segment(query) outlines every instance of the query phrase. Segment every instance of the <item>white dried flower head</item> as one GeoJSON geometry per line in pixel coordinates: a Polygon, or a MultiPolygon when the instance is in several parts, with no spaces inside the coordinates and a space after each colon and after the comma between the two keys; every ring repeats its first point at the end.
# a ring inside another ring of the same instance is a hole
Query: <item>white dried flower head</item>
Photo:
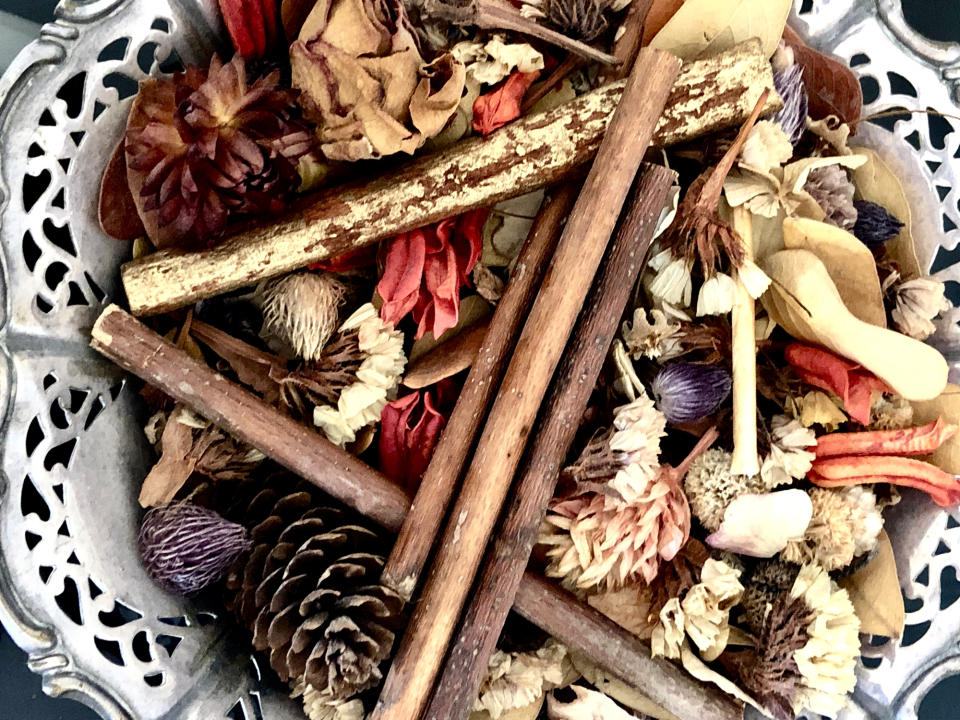
{"type": "Polygon", "coordinates": [[[708,662],[715,660],[726,647],[730,632],[729,619],[730,609],[740,601],[745,589],[739,580],[740,571],[721,561],[712,558],[707,560],[702,569],[700,582],[689,589],[681,602],[684,618],[684,628],[687,634],[700,651],[702,658],[708,662]]]}
{"type": "Polygon", "coordinates": [[[736,283],[729,275],[717,272],[713,277],[706,280],[701,287],[698,297],[696,312],[697,316],[714,315],[722,315],[730,312],[736,299],[736,283]]]}
{"type": "Polygon", "coordinates": [[[659,621],[652,631],[651,642],[651,653],[653,657],[665,657],[669,659],[678,659],[680,655],[680,650],[685,638],[685,619],[679,598],[674,597],[669,599],[664,605],[659,614],[659,621]]]}
{"type": "Polygon", "coordinates": [[[779,167],[789,161],[793,155],[794,151],[793,145],[779,123],[775,123],[768,120],[761,120],[755,124],[741,150],[740,159],[744,164],[764,171],[768,171],[779,167]]]}
{"type": "Polygon", "coordinates": [[[292,698],[302,697],[304,712],[309,720],[363,720],[365,716],[363,702],[359,699],[336,699],[327,688],[321,692],[310,685],[304,685],[301,677],[293,687],[292,698]]]}
{"type": "Polygon", "coordinates": [[[261,286],[259,293],[262,299],[262,309],[265,332],[276,337],[298,357],[308,361],[319,359],[324,347],[336,329],[339,319],[339,311],[345,299],[346,287],[330,273],[301,271],[268,281],[261,286]]]}
{"type": "Polygon", "coordinates": [[[666,435],[666,418],[655,406],[653,401],[645,394],[628,404],[614,410],[614,432],[609,441],[609,450],[618,455],[623,467],[609,480],[612,488],[627,502],[633,502],[648,491],[649,484],[654,480],[659,463],[660,439],[666,435]]]}
{"type": "Polygon", "coordinates": [[[669,250],[664,250],[651,258],[649,265],[656,273],[653,277],[648,280],[647,288],[650,294],[658,301],[681,307],[689,307],[692,299],[692,262],[684,259],[674,257],[669,250]]]}
{"type": "Polygon", "coordinates": [[[484,44],[473,41],[458,42],[451,50],[451,54],[466,66],[467,80],[486,85],[493,85],[500,82],[515,70],[525,73],[535,72],[544,68],[544,59],[542,54],[527,43],[510,43],[505,41],[505,35],[495,34],[484,44]]]}
{"type": "Polygon", "coordinates": [[[928,277],[922,277],[907,281],[895,286],[895,306],[892,312],[893,321],[899,330],[909,336],[919,340],[925,340],[936,332],[936,327],[933,321],[940,314],[950,309],[951,305],[945,296],[945,288],[943,283],[928,277]]]}
{"type": "Polygon", "coordinates": [[[342,324],[340,331],[357,330],[359,348],[364,358],[356,374],[357,380],[342,391],[335,407],[328,405],[318,405],[314,410],[313,423],[321,428],[330,441],[341,446],[354,441],[358,430],[378,420],[384,407],[394,396],[406,363],[406,357],[403,350],[403,334],[395,329],[393,325],[382,320],[372,304],[368,303],[361,307],[342,324]]]}
{"type": "Polygon", "coordinates": [[[884,524],[883,517],[875,493],[868,487],[860,484],[841,489],[841,494],[851,508],[854,524],[855,556],[870,552],[877,546],[878,539],[884,524]]]}
{"type": "Polygon", "coordinates": [[[872,550],[876,545],[883,521],[876,497],[870,489],[863,486],[854,486],[841,490],[814,488],[808,490],[813,509],[812,519],[802,539],[791,543],[784,549],[782,556],[785,561],[799,564],[814,562],[828,571],[838,570],[850,565],[854,558],[872,550]]]}
{"type": "Polygon", "coordinates": [[[810,640],[794,654],[801,677],[793,703],[794,710],[798,713],[804,709],[833,719],[846,706],[849,694],[856,686],[856,665],[860,655],[859,620],[846,591],[836,587],[825,570],[816,565],[805,565],[800,571],[791,590],[791,597],[802,599],[814,617],[806,628],[810,640]]]}
{"type": "Polygon", "coordinates": [[[684,489],[693,513],[708,530],[715,532],[720,528],[726,508],[737,498],[748,493],[762,493],[765,489],[760,475],[754,476],[731,475],[730,471],[731,461],[731,453],[721,449],[711,449],[699,456],[692,462],[684,480],[684,489]]]}
{"type": "Polygon", "coordinates": [[[495,720],[511,710],[529,705],[542,697],[544,693],[557,687],[563,682],[568,654],[567,649],[555,639],[549,638],[541,648],[531,652],[509,653],[498,650],[492,655],[488,665],[488,670],[474,705],[474,711],[485,711],[495,720]]]}
{"type": "Polygon", "coordinates": [[[764,458],[761,469],[761,477],[766,488],[771,490],[781,485],[790,484],[796,479],[804,478],[811,467],[816,454],[808,449],[816,446],[816,437],[813,431],[803,426],[799,421],[783,415],[777,415],[771,419],[771,442],[770,453],[764,458]]]}
{"type": "Polygon", "coordinates": [[[834,431],[842,424],[846,422],[848,418],[839,405],[839,399],[835,401],[831,396],[818,390],[807,392],[803,397],[788,397],[789,412],[805,427],[810,427],[816,424],[823,426],[828,432],[834,431]]]}
{"type": "Polygon", "coordinates": [[[735,271],[737,277],[742,283],[752,298],[759,299],[767,290],[772,282],[770,278],[754,261],[746,260],[735,271]]]}
{"type": "Polygon", "coordinates": [[[914,413],[912,404],[901,396],[889,396],[877,393],[872,397],[870,430],[892,430],[908,428],[914,425],[914,413]]]}
{"type": "Polygon", "coordinates": [[[677,336],[681,327],[680,322],[670,322],[662,309],[653,309],[649,311],[650,322],[647,311],[643,308],[635,308],[632,322],[624,321],[622,328],[622,335],[625,346],[633,359],[647,358],[666,360],[680,355],[681,347],[677,336]]]}

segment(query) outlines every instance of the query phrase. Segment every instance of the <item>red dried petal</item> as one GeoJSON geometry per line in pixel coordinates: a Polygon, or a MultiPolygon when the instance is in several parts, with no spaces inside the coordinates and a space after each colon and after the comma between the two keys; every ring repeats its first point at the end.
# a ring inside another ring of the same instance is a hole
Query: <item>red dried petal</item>
{"type": "Polygon", "coordinates": [[[870,425],[870,416],[871,396],[874,391],[893,393],[888,385],[872,373],[855,363],[834,354],[824,349],[793,343],[786,348],[785,357],[796,373],[804,382],[833,393],[840,397],[848,414],[852,418],[863,425],[870,425]]]}
{"type": "Polygon", "coordinates": [[[352,250],[327,260],[309,265],[307,269],[338,273],[346,272],[374,265],[377,259],[378,246],[374,244],[352,250]]]}
{"type": "Polygon", "coordinates": [[[414,308],[421,293],[421,286],[425,263],[427,239],[424,230],[417,230],[397,236],[388,245],[383,276],[377,286],[377,292],[384,301],[380,314],[382,319],[395,325],[409,312],[414,308]]]}
{"type": "Polygon", "coordinates": [[[539,71],[528,73],[514,71],[500,87],[478,97],[473,106],[473,130],[485,135],[490,133],[520,116],[523,96],[539,75],[539,71]]]}

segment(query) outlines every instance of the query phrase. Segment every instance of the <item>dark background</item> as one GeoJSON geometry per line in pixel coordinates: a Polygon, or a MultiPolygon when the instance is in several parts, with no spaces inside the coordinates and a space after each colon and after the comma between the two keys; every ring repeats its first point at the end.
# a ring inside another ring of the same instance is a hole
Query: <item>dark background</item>
{"type": "MultiPolygon", "coordinates": [[[[39,677],[27,669],[24,655],[0,627],[0,720],[97,720],[99,715],[73,701],[47,698],[41,691],[39,677]]],[[[930,39],[960,42],[960,0],[903,0],[904,11],[908,21],[930,39]]],[[[960,716],[956,698],[960,697],[960,676],[944,680],[928,695],[920,709],[920,720],[957,720],[960,716]]],[[[40,23],[52,18],[55,0],[0,0],[0,10],[40,23]]]]}

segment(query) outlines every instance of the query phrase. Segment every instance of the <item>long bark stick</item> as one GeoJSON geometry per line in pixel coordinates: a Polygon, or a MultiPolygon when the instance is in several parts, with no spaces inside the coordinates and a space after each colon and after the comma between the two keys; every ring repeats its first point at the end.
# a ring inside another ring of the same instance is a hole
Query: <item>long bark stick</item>
{"type": "Polygon", "coordinates": [[[513,493],[513,498],[489,552],[479,579],[425,716],[429,720],[459,720],[469,715],[530,556],[547,504],[552,497],[563,462],[569,451],[642,266],[675,173],[657,166],[644,169],[631,199],[631,204],[610,248],[552,384],[550,395],[541,412],[538,428],[513,493]]]}
{"type": "MultiPolygon", "coordinates": [[[[160,252],[122,266],[122,277],[131,310],[136,316],[164,312],[306,266],[424,225],[554,183],[594,157],[624,84],[615,82],[548,112],[520,119],[487,137],[468,140],[447,151],[424,158],[363,185],[335,189],[308,199],[275,224],[251,226],[211,250],[189,253],[160,252]]],[[[740,124],[750,113],[762,88],[773,88],[772,70],[757,41],[750,41],[722,55],[688,64],[681,73],[655,134],[656,144],[667,145],[740,124]]],[[[771,113],[783,105],[775,92],[766,107],[771,113]]]]}
{"type": "MultiPolygon", "coordinates": [[[[227,430],[242,428],[237,434],[275,460],[329,494],[351,506],[392,532],[397,532],[409,507],[409,499],[393,483],[311,429],[300,426],[309,434],[300,439],[294,426],[300,424],[285,415],[274,415],[270,405],[231,382],[168,341],[116,306],[106,308],[93,329],[92,346],[111,360],[227,430]],[[275,435],[283,436],[285,443],[273,442],[275,435]]],[[[522,584],[515,609],[527,618],[544,617],[533,621],[564,640],[564,624],[576,629],[583,627],[587,631],[566,641],[570,648],[580,652],[617,677],[633,668],[651,668],[646,677],[651,683],[679,688],[676,695],[662,705],[685,720],[731,720],[739,707],[731,700],[714,714],[693,712],[709,699],[711,692],[670,664],[651,660],[649,650],[638,643],[628,632],[615,626],[597,631],[595,612],[571,595],[533,586],[529,577],[522,584]],[[592,632],[603,632],[603,636],[591,637],[592,632]],[[549,604],[541,598],[546,592],[549,604]]]]}
{"type": "MultiPolygon", "coordinates": [[[[731,349],[732,359],[733,395],[733,451],[731,461],[731,474],[755,476],[760,470],[757,440],[757,390],[755,316],[755,302],[738,276],[736,295],[731,317],[732,329],[731,349]]],[[[745,206],[733,209],[733,225],[740,237],[746,261],[753,261],[752,215],[745,206]]]]}
{"type": "Polygon", "coordinates": [[[408,601],[415,591],[460,476],[502,377],[534,296],[546,271],[547,265],[560,237],[562,223],[572,207],[577,194],[577,185],[566,185],[556,193],[538,215],[512,274],[507,288],[496,309],[488,331],[455,407],[424,475],[410,511],[383,571],[382,580],[408,601]]]}
{"type": "Polygon", "coordinates": [[[450,517],[428,581],[395,657],[370,720],[413,720],[424,709],[451,636],[546,391],[608,243],[624,201],[644,155],[680,67],[678,59],[666,53],[643,51],[636,63],[589,174],[566,225],[543,284],[527,320],[450,517]]]}

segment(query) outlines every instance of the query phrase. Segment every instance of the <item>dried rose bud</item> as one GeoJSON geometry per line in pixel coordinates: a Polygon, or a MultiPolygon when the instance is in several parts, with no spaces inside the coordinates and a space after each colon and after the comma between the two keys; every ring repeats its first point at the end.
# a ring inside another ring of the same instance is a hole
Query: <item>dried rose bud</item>
{"type": "Polygon", "coordinates": [[[881,246],[898,235],[905,224],[899,220],[878,204],[867,201],[855,201],[854,205],[858,213],[857,220],[853,228],[853,234],[866,245],[872,249],[881,246]]]}
{"type": "Polygon", "coordinates": [[[179,502],[151,509],[144,517],[138,538],[139,552],[149,575],[157,584],[174,593],[181,595],[191,595],[219,580],[238,557],[248,549],[249,545],[246,529],[241,525],[228,521],[214,511],[186,502],[179,502]]]}
{"type": "Polygon", "coordinates": [[[681,423],[694,422],[713,414],[729,396],[732,386],[732,380],[728,372],[720,367],[712,365],[686,362],[677,362],[662,369],[652,383],[652,391],[657,402],[657,406],[670,423],[681,423]]]}

